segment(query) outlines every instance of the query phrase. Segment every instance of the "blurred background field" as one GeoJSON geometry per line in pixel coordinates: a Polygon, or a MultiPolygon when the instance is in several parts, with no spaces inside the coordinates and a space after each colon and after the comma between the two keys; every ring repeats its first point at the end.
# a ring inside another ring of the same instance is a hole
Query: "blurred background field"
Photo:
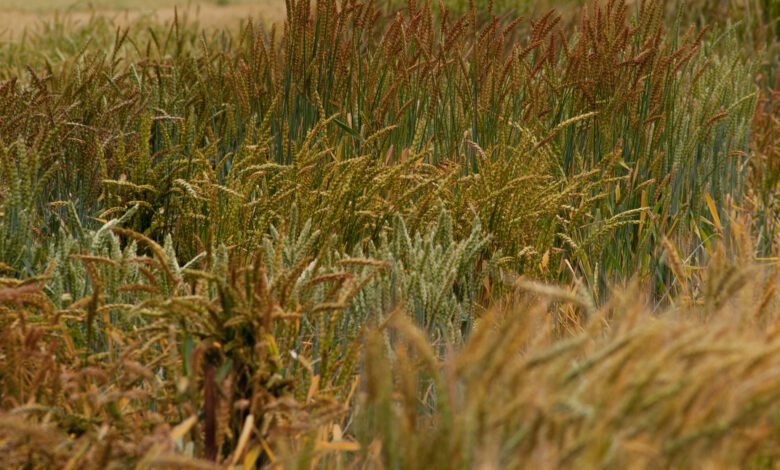
{"type": "Polygon", "coordinates": [[[86,1],[62,0],[1,0],[0,5],[0,40],[18,39],[25,30],[31,30],[55,19],[66,19],[72,25],[86,24],[93,16],[103,16],[125,25],[130,24],[136,20],[147,18],[167,22],[173,19],[176,11],[198,21],[202,26],[213,28],[229,26],[249,17],[270,22],[277,22],[284,19],[285,11],[284,0],[136,0],[108,0],[86,1]]]}

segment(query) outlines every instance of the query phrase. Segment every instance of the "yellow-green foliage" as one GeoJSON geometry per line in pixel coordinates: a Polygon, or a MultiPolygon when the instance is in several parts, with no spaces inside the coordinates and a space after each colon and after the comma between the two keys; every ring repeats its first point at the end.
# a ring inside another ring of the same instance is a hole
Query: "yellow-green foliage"
{"type": "Polygon", "coordinates": [[[207,34],[179,19],[167,25],[142,23],[114,34],[104,18],[70,32],[58,24],[0,50],[0,279],[0,467],[147,468],[273,467],[473,468],[774,466],[778,442],[777,325],[778,129],[778,73],[772,2],[758,2],[745,23],[728,23],[737,5],[674,12],[665,2],[611,0],[523,19],[492,15],[507,5],[468,4],[451,11],[430,3],[289,0],[287,22],[268,29],[250,21],[238,29],[207,34]],[[687,23],[704,20],[711,30],[687,23]]]}

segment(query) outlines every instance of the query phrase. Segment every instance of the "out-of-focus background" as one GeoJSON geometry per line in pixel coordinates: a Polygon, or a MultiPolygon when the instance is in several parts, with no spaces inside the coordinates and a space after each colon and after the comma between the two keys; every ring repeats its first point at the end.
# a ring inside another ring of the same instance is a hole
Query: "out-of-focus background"
{"type": "MultiPolygon", "coordinates": [[[[276,23],[284,20],[286,11],[285,0],[0,0],[0,41],[21,38],[25,31],[40,31],[42,25],[71,26],[85,25],[95,17],[106,17],[113,26],[126,26],[142,20],[155,20],[165,24],[173,19],[176,13],[207,29],[223,28],[238,25],[240,21],[249,18],[266,23],[276,23]]],[[[701,23],[705,17],[711,26],[712,21],[741,19],[750,23],[756,11],[763,10],[767,16],[777,18],[780,13],[780,0],[674,0],[665,2],[670,19],[679,13],[684,21],[701,23]]],[[[473,0],[480,12],[491,10],[493,14],[537,18],[551,9],[557,9],[565,23],[576,9],[572,6],[596,3],[591,0],[473,0]]],[[[454,12],[462,12],[469,8],[470,0],[434,0],[432,4],[436,10],[441,5],[454,12]]],[[[407,0],[375,0],[375,3],[403,8],[407,0]]],[[[631,6],[640,0],[625,0],[626,5],[631,6]]],[[[776,24],[777,31],[780,35],[780,23],[776,24]]]]}
{"type": "Polygon", "coordinates": [[[179,15],[186,15],[205,27],[222,27],[249,17],[269,22],[275,22],[283,19],[285,14],[285,0],[93,0],[89,1],[69,0],[0,0],[0,39],[18,38],[25,30],[30,30],[44,23],[48,23],[57,17],[73,23],[84,23],[96,15],[105,16],[120,24],[127,23],[146,17],[165,21],[173,18],[178,9],[179,15]]]}

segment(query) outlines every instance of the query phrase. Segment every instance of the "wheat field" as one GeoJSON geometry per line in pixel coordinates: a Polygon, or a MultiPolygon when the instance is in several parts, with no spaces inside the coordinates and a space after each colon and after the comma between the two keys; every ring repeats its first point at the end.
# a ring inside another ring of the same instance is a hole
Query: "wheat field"
{"type": "Polygon", "coordinates": [[[8,1],[0,52],[0,468],[487,468],[780,468],[780,202],[780,2],[773,0],[674,1],[378,0],[288,0],[276,3],[209,2],[180,9],[166,3],[49,4],[8,1]]]}

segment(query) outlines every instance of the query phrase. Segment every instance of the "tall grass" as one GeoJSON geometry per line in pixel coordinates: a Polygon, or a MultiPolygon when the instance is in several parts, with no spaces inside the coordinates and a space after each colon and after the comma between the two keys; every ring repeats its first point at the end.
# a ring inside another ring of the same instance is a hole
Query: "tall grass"
{"type": "Polygon", "coordinates": [[[9,466],[91,465],[96,466],[352,466],[428,467],[617,466],[773,465],[776,446],[773,369],[776,276],[777,86],[763,74],[775,74],[770,3],[739,28],[713,20],[710,29],[687,25],[689,11],[672,15],[662,2],[604,2],[525,20],[470,6],[459,11],[432,5],[289,0],[286,23],[269,28],[249,21],[238,29],[205,34],[182,17],[167,26],[144,23],[113,33],[103,19],[75,31],[57,26],[0,50],[0,259],[0,436],[9,466]]]}

